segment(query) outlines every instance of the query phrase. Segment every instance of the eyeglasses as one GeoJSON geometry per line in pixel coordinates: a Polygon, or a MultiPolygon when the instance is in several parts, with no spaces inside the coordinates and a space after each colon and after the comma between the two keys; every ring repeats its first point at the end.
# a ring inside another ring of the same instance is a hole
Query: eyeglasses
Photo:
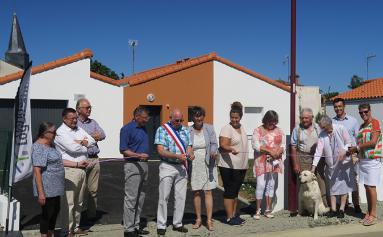
{"type": "Polygon", "coordinates": [[[185,121],[182,119],[175,119],[172,121],[179,123],[185,121]]]}
{"type": "Polygon", "coordinates": [[[369,110],[365,110],[363,111],[359,111],[359,113],[360,115],[367,114],[371,111],[369,110]]]}
{"type": "Polygon", "coordinates": [[[86,107],[81,107],[79,108],[83,108],[87,110],[92,109],[92,106],[88,106],[86,107]]]}

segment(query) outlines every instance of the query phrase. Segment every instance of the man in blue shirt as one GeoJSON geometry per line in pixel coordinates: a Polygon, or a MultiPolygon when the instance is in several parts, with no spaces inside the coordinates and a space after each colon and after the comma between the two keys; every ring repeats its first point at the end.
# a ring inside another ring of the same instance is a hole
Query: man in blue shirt
{"type": "MultiPolygon", "coordinates": [[[[359,126],[357,120],[353,117],[345,113],[345,100],[342,98],[337,98],[333,100],[333,105],[336,116],[332,118],[333,123],[336,124],[340,124],[344,126],[347,130],[353,142],[353,145],[356,145],[356,140],[359,130],[359,126]]],[[[362,212],[360,207],[359,200],[359,195],[358,184],[357,180],[355,180],[357,189],[356,191],[352,192],[352,200],[354,207],[354,211],[358,214],[362,212]]],[[[353,156],[354,172],[357,167],[357,158],[353,156]]],[[[356,174],[355,177],[357,177],[356,174]]]]}
{"type": "Polygon", "coordinates": [[[125,179],[124,212],[123,216],[124,228],[124,237],[137,237],[141,235],[149,234],[149,232],[140,228],[140,217],[145,197],[144,185],[148,177],[148,168],[147,161],[149,157],[149,141],[147,132],[145,126],[149,119],[149,114],[146,108],[142,107],[137,107],[133,113],[134,119],[130,122],[122,127],[120,131],[120,153],[124,155],[125,161],[124,167],[125,179]]]}

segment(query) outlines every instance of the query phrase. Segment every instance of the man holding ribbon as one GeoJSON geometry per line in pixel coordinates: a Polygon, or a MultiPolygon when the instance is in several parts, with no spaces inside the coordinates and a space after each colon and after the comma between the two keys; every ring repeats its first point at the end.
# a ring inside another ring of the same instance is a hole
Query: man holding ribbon
{"type": "Polygon", "coordinates": [[[190,138],[190,133],[187,127],[182,125],[183,119],[183,114],[179,109],[175,109],[171,112],[170,121],[166,123],[158,128],[155,137],[155,142],[161,161],[159,168],[159,198],[157,214],[157,235],[164,236],[166,232],[167,214],[167,204],[172,187],[174,184],[174,198],[175,206],[173,216],[173,230],[184,233],[188,232],[188,229],[183,226],[182,222],[184,211],[186,197],[188,170],[188,160],[193,160],[194,156],[192,150],[192,142],[190,138]]]}

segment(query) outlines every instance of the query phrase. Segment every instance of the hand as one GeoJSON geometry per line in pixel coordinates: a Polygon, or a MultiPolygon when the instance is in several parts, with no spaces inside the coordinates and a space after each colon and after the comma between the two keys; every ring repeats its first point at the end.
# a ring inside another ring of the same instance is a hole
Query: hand
{"type": "Polygon", "coordinates": [[[216,159],[218,155],[216,152],[211,152],[210,156],[212,159],[216,159]]]}
{"type": "Polygon", "coordinates": [[[80,144],[83,146],[88,147],[88,143],[89,144],[87,139],[85,137],[81,142],[80,144]]]}
{"type": "Polygon", "coordinates": [[[195,158],[194,154],[190,154],[189,156],[189,160],[193,161],[195,158]]]}
{"type": "Polygon", "coordinates": [[[80,168],[86,168],[89,164],[89,162],[85,160],[78,162],[77,165],[78,163],[77,167],[80,168]]]}
{"type": "Polygon", "coordinates": [[[232,149],[231,152],[233,155],[237,155],[239,152],[234,149],[232,149]]]}
{"type": "Polygon", "coordinates": [[[345,160],[346,156],[346,154],[347,152],[343,150],[341,150],[338,156],[338,160],[341,161],[345,160]]]}
{"type": "Polygon", "coordinates": [[[91,135],[96,141],[100,141],[102,136],[101,133],[96,131],[97,132],[92,133],[91,135]]]}
{"type": "Polygon", "coordinates": [[[299,164],[294,164],[293,167],[293,169],[296,175],[298,175],[301,171],[299,164]]]}
{"type": "Polygon", "coordinates": [[[44,206],[46,202],[46,198],[44,193],[40,193],[38,196],[38,202],[40,206],[44,206]]]}
{"type": "Polygon", "coordinates": [[[274,149],[271,150],[269,155],[274,159],[276,159],[280,157],[280,154],[278,152],[278,148],[274,149]]]}
{"type": "Polygon", "coordinates": [[[284,152],[284,148],[282,147],[278,147],[277,149],[278,157],[282,155],[284,152]]]}
{"type": "Polygon", "coordinates": [[[186,161],[187,159],[187,158],[186,154],[177,154],[177,159],[182,161],[186,161]]]}
{"type": "Polygon", "coordinates": [[[147,161],[149,157],[149,155],[145,153],[140,153],[139,155],[139,159],[142,161],[147,161]]]}

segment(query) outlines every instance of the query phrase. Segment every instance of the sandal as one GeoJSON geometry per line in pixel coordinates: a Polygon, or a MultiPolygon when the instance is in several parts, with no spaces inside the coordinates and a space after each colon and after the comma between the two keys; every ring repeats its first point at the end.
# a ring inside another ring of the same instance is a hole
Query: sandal
{"type": "Polygon", "coordinates": [[[265,210],[264,216],[268,218],[274,218],[274,215],[270,213],[272,212],[269,210],[265,210]]]}
{"type": "Polygon", "coordinates": [[[363,219],[359,220],[359,223],[363,223],[365,221],[369,218],[369,214],[367,213],[366,213],[363,219]]]}
{"type": "Polygon", "coordinates": [[[369,226],[377,224],[377,217],[371,215],[371,216],[368,217],[362,224],[365,226],[369,226]]]}
{"type": "Polygon", "coordinates": [[[196,219],[195,224],[192,225],[192,228],[195,229],[199,229],[202,223],[201,219],[196,219]]]}
{"type": "Polygon", "coordinates": [[[213,221],[211,220],[207,220],[207,229],[210,231],[214,231],[213,221]]]}
{"type": "Polygon", "coordinates": [[[260,220],[261,213],[261,209],[258,209],[258,210],[254,216],[252,217],[256,220],[260,220]]]}

